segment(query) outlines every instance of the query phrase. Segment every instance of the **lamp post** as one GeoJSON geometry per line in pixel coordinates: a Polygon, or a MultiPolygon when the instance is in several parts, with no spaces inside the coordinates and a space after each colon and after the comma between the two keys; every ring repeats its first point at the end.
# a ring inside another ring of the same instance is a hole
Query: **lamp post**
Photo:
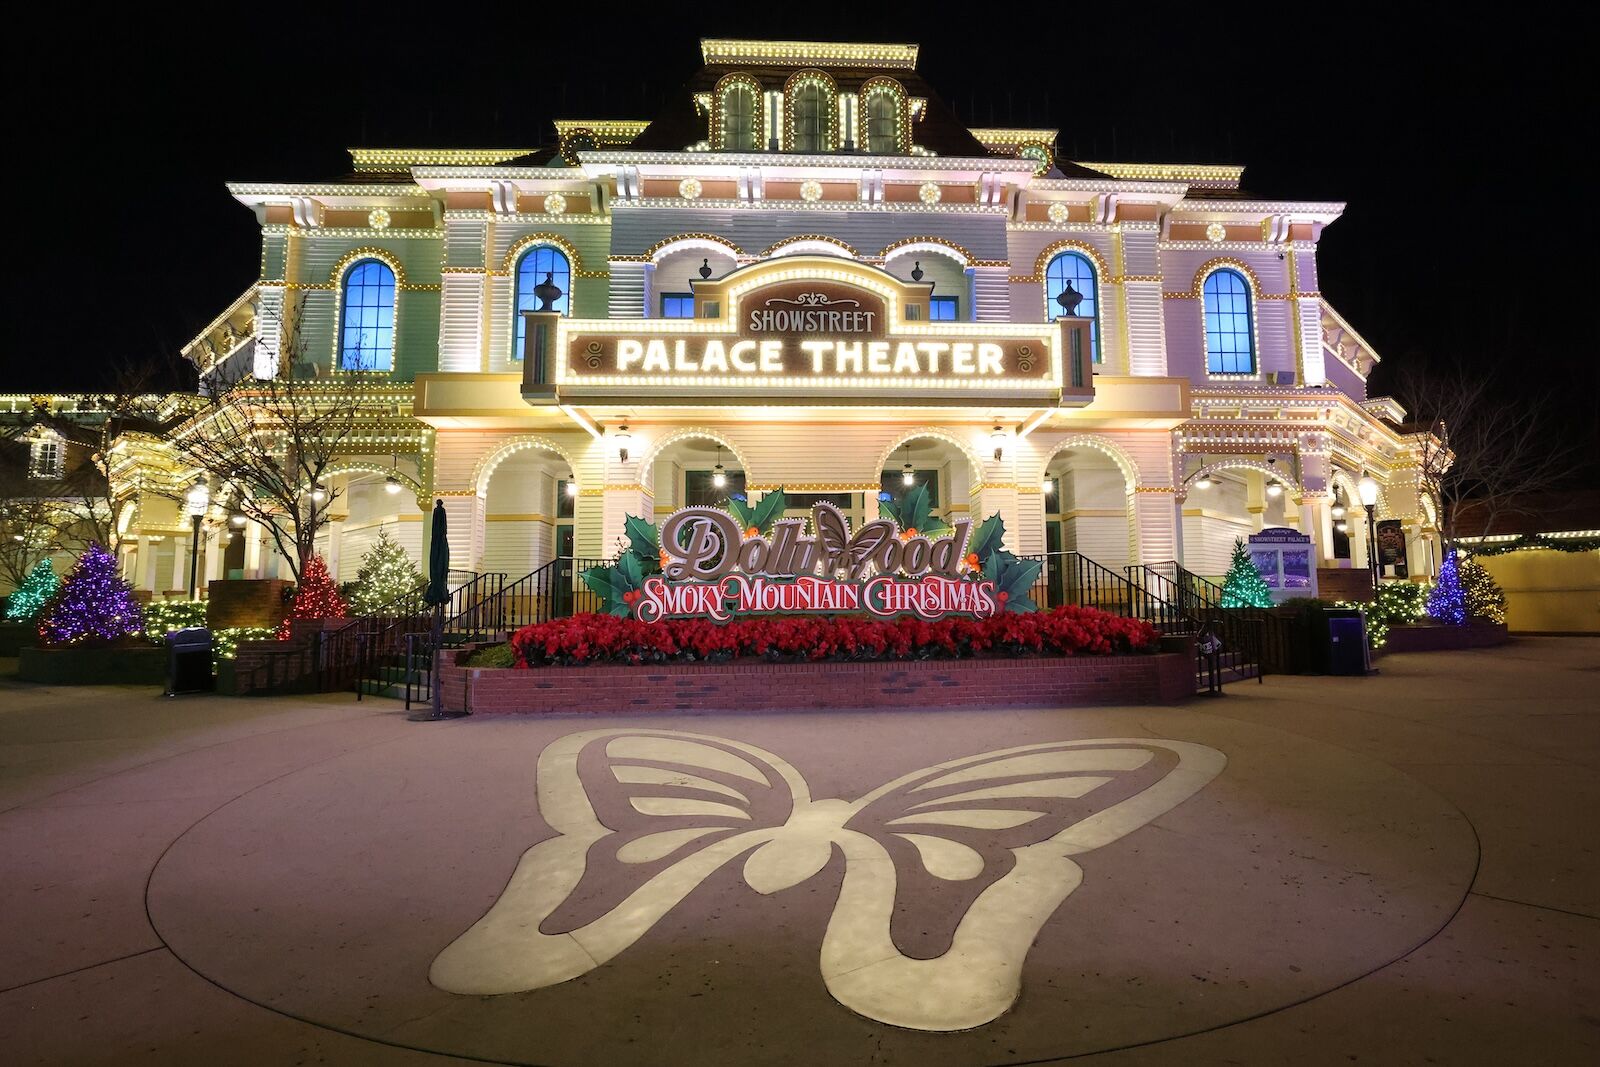
{"type": "Polygon", "coordinates": [[[207,484],[200,481],[186,495],[187,509],[191,519],[191,536],[190,569],[188,596],[191,601],[197,599],[197,585],[198,545],[203,517],[209,505],[210,494],[207,484]]]}
{"type": "Polygon", "coordinates": [[[1357,486],[1361,502],[1367,513],[1368,548],[1369,562],[1369,576],[1375,594],[1377,588],[1379,572],[1375,534],[1375,508],[1379,491],[1379,483],[1368,473],[1364,473],[1357,486]]]}

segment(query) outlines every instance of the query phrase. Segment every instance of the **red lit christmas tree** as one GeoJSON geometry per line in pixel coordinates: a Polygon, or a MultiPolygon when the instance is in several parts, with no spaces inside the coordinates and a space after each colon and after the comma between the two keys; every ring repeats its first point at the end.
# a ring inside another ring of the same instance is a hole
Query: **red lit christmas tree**
{"type": "Polygon", "coordinates": [[[292,620],[307,619],[345,618],[348,614],[346,606],[328,572],[326,564],[319,555],[313,555],[303,567],[301,579],[288,615],[279,626],[276,637],[280,640],[288,640],[290,636],[290,624],[292,620]]]}
{"type": "Polygon", "coordinates": [[[99,544],[91,543],[71,572],[54,598],[45,606],[38,630],[40,640],[47,645],[82,644],[108,644],[139,634],[143,626],[142,610],[127,583],[121,579],[115,558],[99,544]]]}

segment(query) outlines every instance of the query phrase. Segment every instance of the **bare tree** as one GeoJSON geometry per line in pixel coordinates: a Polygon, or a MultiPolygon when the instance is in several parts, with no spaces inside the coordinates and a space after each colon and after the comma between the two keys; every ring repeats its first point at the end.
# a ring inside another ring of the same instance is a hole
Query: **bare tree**
{"type": "MultiPolygon", "coordinates": [[[[364,411],[360,376],[342,373],[323,377],[305,357],[296,312],[285,315],[276,372],[258,379],[250,366],[216,373],[203,390],[204,409],[173,431],[169,439],[179,463],[197,468],[213,479],[231,511],[263,526],[298,578],[315,551],[316,536],[328,520],[329,508],[342,493],[324,477],[335,457],[350,450],[351,439],[361,427],[364,411]]],[[[166,491],[180,500],[189,486],[169,486],[166,491]]]]}
{"type": "Polygon", "coordinates": [[[0,478],[0,579],[13,588],[20,586],[27,575],[39,561],[53,554],[58,548],[58,502],[40,492],[40,486],[26,477],[26,472],[8,464],[0,478]]]}
{"type": "Polygon", "coordinates": [[[17,449],[0,461],[0,524],[5,530],[0,548],[0,574],[10,577],[19,567],[24,573],[41,559],[57,551],[79,551],[95,541],[117,554],[122,538],[115,516],[112,442],[132,429],[156,429],[164,397],[150,391],[156,378],[154,363],[114,362],[109,369],[107,388],[91,394],[73,394],[65,405],[38,399],[35,408],[3,431],[17,449]],[[45,442],[53,445],[55,459],[41,468],[34,464],[32,449],[45,442]]]}
{"type": "Polygon", "coordinates": [[[1421,433],[1420,487],[1437,509],[1439,527],[1447,544],[1463,537],[1481,538],[1498,532],[1509,517],[1527,514],[1570,478],[1580,448],[1576,441],[1559,433],[1554,395],[1507,392],[1493,377],[1457,366],[1445,371],[1415,367],[1401,372],[1394,391],[1421,433]]]}

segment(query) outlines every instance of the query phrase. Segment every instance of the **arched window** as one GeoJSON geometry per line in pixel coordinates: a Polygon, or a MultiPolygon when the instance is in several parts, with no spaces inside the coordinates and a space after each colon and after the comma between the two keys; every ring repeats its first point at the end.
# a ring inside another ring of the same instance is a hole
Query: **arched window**
{"type": "Polygon", "coordinates": [[[827,117],[825,113],[827,95],[821,85],[814,83],[806,83],[794,88],[793,115],[792,150],[798,152],[826,152],[827,117]]]}
{"type": "Polygon", "coordinates": [[[558,249],[550,246],[537,246],[524,253],[518,263],[516,274],[515,305],[515,322],[512,358],[520,361],[523,357],[526,322],[521,312],[540,309],[540,301],[534,289],[547,279],[561,290],[561,295],[551,304],[551,309],[563,315],[569,314],[571,290],[571,270],[568,258],[558,249]]]}
{"type": "Polygon", "coordinates": [[[1214,271],[1206,278],[1203,287],[1203,300],[1209,373],[1249,374],[1255,372],[1250,284],[1235,270],[1225,268],[1214,271]]]}
{"type": "Polygon", "coordinates": [[[757,147],[758,120],[755,94],[747,84],[732,84],[725,89],[721,98],[721,146],[724,151],[754,151],[757,147]]]}
{"type": "Polygon", "coordinates": [[[1075,316],[1091,318],[1090,336],[1092,361],[1096,363],[1102,362],[1098,344],[1098,291],[1096,274],[1090,259],[1078,252],[1064,251],[1052,258],[1046,269],[1047,311],[1052,320],[1066,315],[1066,309],[1058,298],[1066,292],[1068,283],[1083,299],[1078,303],[1075,316]]]}
{"type": "Polygon", "coordinates": [[[343,285],[340,334],[340,369],[356,371],[385,371],[391,369],[394,340],[396,280],[393,270],[383,262],[376,260],[363,260],[354,264],[346,273],[343,285]]]}
{"type": "Polygon", "coordinates": [[[881,92],[870,95],[867,102],[867,148],[871,154],[893,154],[899,152],[899,108],[895,100],[890,94],[881,92]]]}

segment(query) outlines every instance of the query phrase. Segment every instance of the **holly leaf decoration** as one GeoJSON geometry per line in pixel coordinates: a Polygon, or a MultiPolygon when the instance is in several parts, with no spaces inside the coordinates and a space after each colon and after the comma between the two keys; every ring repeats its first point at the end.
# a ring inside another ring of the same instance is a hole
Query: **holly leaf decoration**
{"type": "Polygon", "coordinates": [[[995,582],[995,595],[997,600],[1004,596],[1003,611],[1035,611],[1038,607],[1029,594],[1042,568],[1042,561],[1021,559],[1006,550],[994,550],[984,564],[982,574],[984,579],[995,582]]]}
{"type": "Polygon", "coordinates": [[[745,500],[734,497],[730,497],[727,503],[729,510],[739,523],[741,530],[749,529],[754,524],[754,510],[745,500]]]}
{"type": "Polygon", "coordinates": [[[899,524],[902,531],[914,531],[921,536],[933,536],[947,532],[950,528],[944,521],[932,514],[931,496],[926,484],[917,484],[907,491],[901,501],[899,508],[899,524]]]}
{"type": "Polygon", "coordinates": [[[786,508],[786,496],[784,490],[780,488],[764,495],[755,507],[745,528],[753,526],[762,534],[767,533],[775,520],[783,514],[786,508]]]}
{"type": "Polygon", "coordinates": [[[642,571],[638,560],[630,554],[624,554],[615,565],[591,567],[582,572],[581,577],[587,587],[601,598],[604,613],[621,617],[632,615],[632,606],[624,594],[638,590],[642,583],[642,571]]]}
{"type": "Polygon", "coordinates": [[[969,555],[976,555],[980,566],[985,565],[992,555],[999,550],[1003,542],[1005,529],[1002,517],[997,513],[984,520],[974,529],[969,538],[967,551],[969,555]]]}
{"type": "Polygon", "coordinates": [[[631,551],[630,555],[643,563],[646,573],[654,573],[659,567],[660,549],[656,527],[646,519],[628,515],[625,520],[625,531],[631,551]]]}
{"type": "Polygon", "coordinates": [[[894,522],[898,528],[905,528],[900,521],[900,508],[892,499],[885,500],[880,498],[879,505],[880,518],[889,520],[894,522]]]}

